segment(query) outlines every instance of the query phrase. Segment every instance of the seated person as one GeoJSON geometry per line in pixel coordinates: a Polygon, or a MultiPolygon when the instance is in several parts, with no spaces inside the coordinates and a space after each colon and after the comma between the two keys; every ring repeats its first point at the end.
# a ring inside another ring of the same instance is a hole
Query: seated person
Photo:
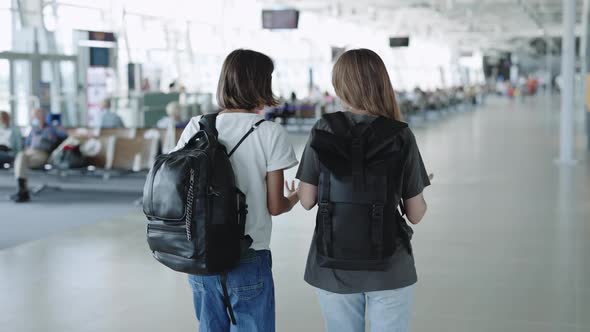
{"type": "Polygon", "coordinates": [[[164,117],[157,122],[156,126],[161,129],[176,128],[184,128],[188,123],[181,120],[181,105],[177,102],[171,102],[167,104],[166,109],[167,116],[164,117]]]}
{"type": "Polygon", "coordinates": [[[119,115],[112,111],[110,99],[106,99],[102,101],[102,106],[103,114],[101,120],[100,128],[125,128],[124,123],[119,115]]]}
{"type": "Polygon", "coordinates": [[[27,170],[31,168],[40,168],[46,164],[52,151],[67,137],[66,133],[46,122],[46,112],[41,109],[34,110],[31,123],[32,127],[31,131],[25,142],[25,149],[17,154],[15,160],[15,175],[18,185],[18,192],[10,197],[17,203],[30,201],[30,197],[27,185],[27,170]]]}
{"type": "Polygon", "coordinates": [[[17,127],[11,126],[10,116],[8,112],[0,111],[0,167],[5,164],[9,164],[13,163],[15,155],[22,149],[22,141],[20,133],[17,127]]]}
{"type": "Polygon", "coordinates": [[[157,128],[166,129],[163,139],[162,152],[164,153],[168,153],[172,151],[176,144],[177,139],[176,136],[176,128],[183,128],[188,124],[181,121],[181,105],[177,102],[171,102],[167,104],[166,109],[167,116],[161,119],[157,123],[157,128]]]}

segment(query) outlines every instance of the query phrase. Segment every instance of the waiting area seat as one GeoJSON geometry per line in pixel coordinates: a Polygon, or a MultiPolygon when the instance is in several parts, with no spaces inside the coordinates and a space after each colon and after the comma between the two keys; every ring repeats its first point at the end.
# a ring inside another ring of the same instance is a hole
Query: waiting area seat
{"type": "MultiPolygon", "coordinates": [[[[70,177],[82,176],[94,182],[93,178],[105,181],[114,178],[126,177],[133,174],[142,175],[150,169],[158,155],[162,153],[164,146],[175,146],[182,133],[182,129],[176,129],[173,135],[162,129],[144,128],[114,128],[102,129],[81,127],[83,128],[67,128],[68,137],[56,148],[47,164],[40,168],[31,170],[31,173],[41,179],[42,184],[31,189],[32,195],[38,195],[45,190],[61,190],[63,182],[70,177]],[[90,155],[84,155],[85,166],[80,168],[62,168],[51,163],[55,156],[67,146],[72,144],[80,146],[89,145],[91,151],[90,155]],[[167,143],[167,140],[175,140],[167,143]]],[[[10,164],[2,167],[11,170],[10,164]]]]}
{"type": "Polygon", "coordinates": [[[142,136],[131,138],[123,138],[119,137],[115,139],[114,143],[113,160],[110,169],[123,170],[137,172],[147,170],[152,166],[158,153],[158,140],[153,138],[145,138],[142,136]]]}

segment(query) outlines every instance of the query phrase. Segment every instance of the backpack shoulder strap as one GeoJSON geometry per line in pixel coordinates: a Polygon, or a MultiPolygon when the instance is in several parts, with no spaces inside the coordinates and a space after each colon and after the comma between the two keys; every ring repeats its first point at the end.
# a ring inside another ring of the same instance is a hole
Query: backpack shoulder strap
{"type": "Polygon", "coordinates": [[[322,117],[327,123],[334,133],[335,135],[340,136],[347,136],[350,132],[351,125],[343,112],[336,112],[332,113],[324,114],[322,117]]]}
{"type": "Polygon", "coordinates": [[[408,127],[407,123],[395,120],[380,116],[378,118],[371,122],[371,126],[373,133],[377,136],[381,138],[388,138],[402,130],[408,127]]]}
{"type": "Polygon", "coordinates": [[[264,122],[265,122],[265,119],[261,119],[252,126],[249,130],[240,140],[232,150],[228,153],[228,157],[232,157],[231,156],[245,140],[248,136],[252,133],[264,122]]]}

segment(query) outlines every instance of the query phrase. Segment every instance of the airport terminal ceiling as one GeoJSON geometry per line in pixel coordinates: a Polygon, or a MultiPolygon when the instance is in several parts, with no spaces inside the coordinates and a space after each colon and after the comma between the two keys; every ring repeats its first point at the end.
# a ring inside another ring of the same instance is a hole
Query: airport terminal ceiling
{"type": "MultiPolygon", "coordinates": [[[[0,0],[0,29],[12,32],[0,34],[0,68],[12,69],[12,76],[0,75],[0,107],[11,109],[20,124],[27,124],[29,104],[39,93],[41,82],[57,82],[46,87],[51,91],[53,109],[81,113],[70,117],[73,123],[83,123],[88,103],[82,89],[88,82],[88,66],[99,58],[111,71],[105,84],[111,88],[110,96],[124,99],[122,112],[134,123],[138,122],[127,109],[133,104],[129,93],[138,90],[135,80],[144,81],[150,89],[166,91],[173,81],[191,93],[214,94],[222,61],[226,54],[236,48],[252,48],[269,54],[275,62],[274,92],[284,97],[294,92],[299,96],[308,96],[312,87],[332,92],[330,77],[334,49],[371,48],[381,55],[390,73],[396,90],[407,91],[419,87],[426,90],[483,83],[485,79],[482,60],[487,54],[499,57],[511,52],[523,59],[535,55],[535,40],[561,36],[562,0],[397,0],[393,1],[377,0],[354,1],[350,0],[227,0],[221,1],[191,0],[146,1],[142,0],[0,0]],[[297,30],[263,30],[261,14],[264,9],[292,8],[299,12],[297,30]],[[111,51],[89,55],[88,41],[84,40],[88,31],[111,32],[114,40],[106,42],[111,51]],[[38,65],[17,57],[35,53],[35,44],[44,57],[38,65]],[[392,48],[390,37],[409,38],[409,46],[392,48]],[[141,72],[137,77],[129,73],[137,69],[141,72]],[[15,81],[16,73],[25,78],[15,81]]],[[[577,0],[577,13],[581,12],[582,0],[577,0]]]]}
{"type": "MultiPolygon", "coordinates": [[[[562,32],[562,0],[395,0],[365,0],[361,1],[351,0],[262,0],[264,4],[290,6],[306,12],[329,15],[353,22],[398,34],[408,34],[429,37],[436,39],[441,38],[459,47],[471,49],[476,48],[510,50],[515,46],[510,41],[514,38],[534,38],[550,36],[560,36],[562,32]]],[[[576,13],[582,13],[583,0],[576,0],[576,13]]],[[[582,15],[577,15],[579,25],[582,15]]]]}

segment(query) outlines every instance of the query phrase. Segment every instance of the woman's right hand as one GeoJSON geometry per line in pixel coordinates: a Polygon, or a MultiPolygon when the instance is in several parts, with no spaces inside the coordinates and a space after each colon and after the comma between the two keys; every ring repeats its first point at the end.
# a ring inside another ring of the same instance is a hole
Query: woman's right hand
{"type": "Polygon", "coordinates": [[[291,182],[291,186],[289,186],[289,182],[287,181],[285,181],[285,188],[287,192],[287,197],[289,197],[293,195],[297,195],[297,189],[299,189],[295,187],[295,182],[293,179],[291,182]]]}

